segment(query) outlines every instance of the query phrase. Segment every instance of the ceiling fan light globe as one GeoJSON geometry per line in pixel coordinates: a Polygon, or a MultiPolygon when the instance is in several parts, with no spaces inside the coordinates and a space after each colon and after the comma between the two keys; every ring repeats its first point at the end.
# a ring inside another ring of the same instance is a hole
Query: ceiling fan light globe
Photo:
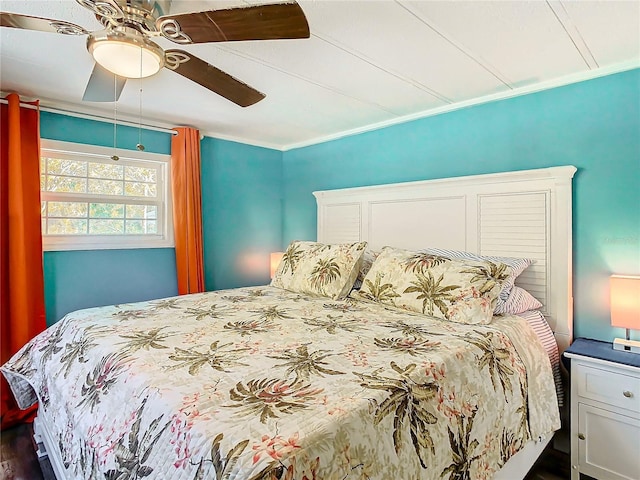
{"type": "Polygon", "coordinates": [[[144,78],[156,74],[164,65],[164,53],[162,48],[140,36],[116,32],[90,36],[87,41],[87,47],[96,62],[113,73],[124,78],[144,78]]]}

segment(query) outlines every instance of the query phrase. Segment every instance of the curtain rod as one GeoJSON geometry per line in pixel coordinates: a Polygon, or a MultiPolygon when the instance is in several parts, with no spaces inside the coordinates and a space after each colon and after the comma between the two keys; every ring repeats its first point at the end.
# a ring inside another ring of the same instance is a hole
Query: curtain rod
{"type": "MultiPolygon", "coordinates": [[[[20,105],[25,108],[32,109],[38,109],[46,112],[66,115],[89,120],[101,121],[113,124],[114,120],[107,117],[91,114],[87,114],[59,109],[51,107],[41,106],[37,107],[29,103],[21,102],[20,105]]],[[[134,127],[136,128],[141,127],[148,130],[153,130],[173,135],[177,135],[178,132],[168,128],[159,127],[125,120],[117,120],[114,122],[120,125],[134,127]]],[[[8,104],[8,100],[4,98],[0,98],[0,103],[8,104]]]]}

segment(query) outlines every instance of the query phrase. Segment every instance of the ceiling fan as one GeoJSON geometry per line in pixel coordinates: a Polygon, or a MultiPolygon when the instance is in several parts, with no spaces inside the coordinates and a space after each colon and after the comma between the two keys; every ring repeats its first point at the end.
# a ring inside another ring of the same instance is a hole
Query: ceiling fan
{"type": "Polygon", "coordinates": [[[79,4],[93,12],[104,28],[100,30],[91,32],[70,22],[6,12],[0,12],[0,26],[71,35],[87,35],[87,48],[96,62],[83,97],[86,101],[117,101],[127,78],[141,78],[153,75],[164,67],[189,79],[241,106],[246,107],[264,99],[264,94],[190,53],[180,49],[164,49],[150,38],[161,36],[179,45],[232,41],[309,38],[310,34],[307,20],[300,6],[293,0],[286,3],[275,3],[173,15],[167,14],[172,0],[76,0],[79,4]]]}

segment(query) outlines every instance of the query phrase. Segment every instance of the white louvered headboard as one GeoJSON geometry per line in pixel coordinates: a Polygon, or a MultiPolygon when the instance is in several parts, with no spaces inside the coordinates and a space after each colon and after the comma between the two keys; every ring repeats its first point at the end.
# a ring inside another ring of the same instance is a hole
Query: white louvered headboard
{"type": "Polygon", "coordinates": [[[366,241],[375,249],[388,245],[409,249],[432,247],[466,251],[487,255],[531,258],[536,261],[515,282],[529,291],[544,304],[543,312],[555,334],[561,352],[571,343],[573,327],[572,292],[572,179],[576,169],[573,165],[531,170],[314,192],[318,205],[318,241],[325,243],[339,243],[366,241]]]}

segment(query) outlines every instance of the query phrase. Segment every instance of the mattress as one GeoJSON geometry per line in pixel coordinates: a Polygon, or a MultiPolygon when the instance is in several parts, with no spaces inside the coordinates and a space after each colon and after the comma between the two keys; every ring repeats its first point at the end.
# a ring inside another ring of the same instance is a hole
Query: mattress
{"type": "Polygon", "coordinates": [[[39,401],[53,439],[58,443],[67,478],[232,479],[282,479],[489,478],[526,444],[561,427],[550,358],[526,319],[514,316],[495,317],[490,325],[461,325],[352,299],[336,301],[306,296],[271,287],[252,287],[90,309],[71,313],[30,342],[1,368],[22,408],[39,401]]]}

